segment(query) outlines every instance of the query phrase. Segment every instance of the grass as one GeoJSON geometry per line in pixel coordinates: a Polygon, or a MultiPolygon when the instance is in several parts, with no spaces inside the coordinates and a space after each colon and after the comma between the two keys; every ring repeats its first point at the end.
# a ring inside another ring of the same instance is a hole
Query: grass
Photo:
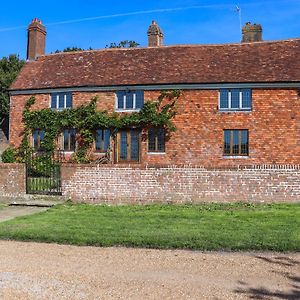
{"type": "Polygon", "coordinates": [[[53,242],[67,244],[103,246],[114,246],[118,245],[134,247],[167,248],[177,248],[207,250],[262,250],[285,251],[300,251],[300,204],[251,204],[239,203],[237,204],[171,205],[123,206],[96,206],[80,204],[65,204],[54,207],[45,212],[8,221],[0,224],[0,238],[30,241],[53,242]]]}

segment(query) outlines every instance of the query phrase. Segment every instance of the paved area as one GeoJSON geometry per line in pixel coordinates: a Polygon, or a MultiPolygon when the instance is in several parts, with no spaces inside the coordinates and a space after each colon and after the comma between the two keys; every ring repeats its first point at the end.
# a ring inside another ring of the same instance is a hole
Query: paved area
{"type": "Polygon", "coordinates": [[[271,299],[300,299],[300,253],[289,254],[267,253],[230,253],[202,252],[175,250],[163,250],[112,248],[82,247],[51,244],[27,243],[0,241],[0,299],[140,299],[271,299]]]}
{"type": "Polygon", "coordinates": [[[0,208],[0,222],[1,222],[16,218],[16,217],[28,215],[43,211],[47,210],[50,207],[44,207],[26,206],[6,206],[8,207],[0,208]]]}

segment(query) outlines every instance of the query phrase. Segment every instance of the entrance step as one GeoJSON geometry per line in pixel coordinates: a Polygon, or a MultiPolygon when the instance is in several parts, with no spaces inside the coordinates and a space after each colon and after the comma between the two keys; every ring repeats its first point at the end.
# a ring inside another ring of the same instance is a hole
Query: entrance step
{"type": "Polygon", "coordinates": [[[4,199],[7,201],[1,201],[1,203],[4,203],[9,205],[10,206],[21,206],[42,207],[52,207],[56,205],[65,203],[68,199],[64,197],[60,196],[54,196],[34,195],[24,195],[26,196],[15,198],[10,198],[4,199]]]}

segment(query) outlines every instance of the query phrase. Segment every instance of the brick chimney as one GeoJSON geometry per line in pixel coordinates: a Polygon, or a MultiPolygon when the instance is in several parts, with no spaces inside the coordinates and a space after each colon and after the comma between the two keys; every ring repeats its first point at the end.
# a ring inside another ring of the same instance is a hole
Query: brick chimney
{"type": "Polygon", "coordinates": [[[162,46],[163,44],[163,33],[156,22],[154,21],[152,21],[152,23],[149,27],[148,32],[147,30],[148,38],[148,46],[151,47],[155,47],[162,46]]]}
{"type": "Polygon", "coordinates": [[[255,42],[262,41],[262,28],[260,24],[251,24],[251,22],[247,22],[243,27],[242,29],[243,39],[242,37],[242,42],[255,42]]]}
{"type": "Polygon", "coordinates": [[[42,25],[42,21],[35,18],[28,27],[28,31],[27,52],[27,60],[35,60],[40,56],[44,54],[45,54],[45,48],[46,32],[46,28],[42,25]]]}

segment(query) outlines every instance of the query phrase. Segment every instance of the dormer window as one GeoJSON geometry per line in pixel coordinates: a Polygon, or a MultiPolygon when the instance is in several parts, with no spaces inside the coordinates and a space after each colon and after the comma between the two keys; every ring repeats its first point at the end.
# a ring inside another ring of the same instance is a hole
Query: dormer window
{"type": "Polygon", "coordinates": [[[121,91],[117,91],[116,94],[116,111],[133,111],[140,110],[142,107],[144,103],[144,92],[140,90],[135,91],[129,90],[125,90],[121,91]]]}
{"type": "Polygon", "coordinates": [[[72,107],[72,93],[70,92],[66,92],[68,93],[52,93],[51,96],[51,109],[58,110],[71,109],[72,107]]]}
{"type": "Polygon", "coordinates": [[[247,111],[252,110],[252,96],[251,89],[222,89],[220,90],[219,99],[219,110],[222,111],[247,111]]]}

